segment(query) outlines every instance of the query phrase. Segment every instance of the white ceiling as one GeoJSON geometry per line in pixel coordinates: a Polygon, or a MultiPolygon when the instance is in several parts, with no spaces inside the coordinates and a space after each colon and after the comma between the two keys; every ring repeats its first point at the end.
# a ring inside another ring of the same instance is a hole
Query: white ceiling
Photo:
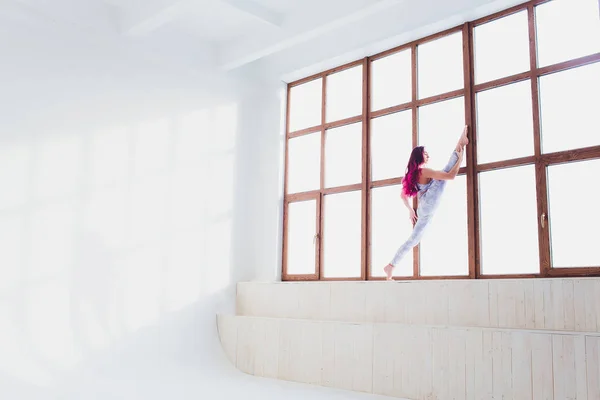
{"type": "Polygon", "coordinates": [[[155,56],[185,61],[189,66],[274,76],[278,79],[291,80],[327,67],[371,54],[509,6],[523,0],[85,0],[0,0],[0,15],[33,15],[37,24],[44,23],[49,28],[87,38],[123,42],[153,50],[155,56]]]}

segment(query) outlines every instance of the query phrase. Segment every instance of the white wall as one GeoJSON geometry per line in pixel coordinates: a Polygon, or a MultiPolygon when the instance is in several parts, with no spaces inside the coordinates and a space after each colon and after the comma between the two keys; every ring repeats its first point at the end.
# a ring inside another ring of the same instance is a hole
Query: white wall
{"type": "Polygon", "coordinates": [[[260,84],[258,88],[247,93],[240,117],[242,132],[249,132],[239,136],[238,147],[244,150],[238,153],[239,159],[237,184],[238,198],[237,216],[243,221],[243,229],[236,229],[234,264],[241,268],[238,280],[245,281],[253,280],[268,281],[280,280],[281,274],[281,265],[283,210],[283,172],[285,137],[284,121],[286,93],[285,84],[279,82],[274,84],[260,84]]]}
{"type": "Polygon", "coordinates": [[[156,62],[152,56],[143,58],[126,45],[108,41],[89,41],[78,34],[38,27],[35,20],[9,18],[0,11],[0,399],[146,399],[229,398],[243,393],[249,398],[265,398],[266,391],[277,397],[301,398],[321,392],[293,392],[281,383],[250,380],[227,362],[216,335],[216,312],[233,310],[235,281],[260,278],[274,280],[278,272],[280,201],[280,87],[258,89],[217,74],[195,73],[181,64],[156,62]]]}

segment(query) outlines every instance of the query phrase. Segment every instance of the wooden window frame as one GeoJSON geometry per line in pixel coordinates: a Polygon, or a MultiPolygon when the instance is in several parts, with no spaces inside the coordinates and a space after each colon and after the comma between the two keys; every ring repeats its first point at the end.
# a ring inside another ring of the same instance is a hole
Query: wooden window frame
{"type": "MultiPolygon", "coordinates": [[[[321,125],[289,132],[289,119],[287,117],[284,183],[283,253],[283,269],[282,280],[380,280],[384,278],[373,276],[370,260],[371,211],[371,197],[372,189],[401,183],[401,177],[372,181],[370,167],[370,123],[372,119],[402,111],[412,110],[412,146],[418,145],[418,107],[464,96],[465,120],[469,126],[470,142],[466,150],[466,167],[460,168],[459,174],[466,174],[467,193],[468,275],[452,276],[420,276],[419,245],[413,249],[413,276],[393,278],[400,280],[527,278],[552,277],[600,276],[600,266],[591,266],[568,268],[555,268],[551,267],[549,224],[543,225],[538,217],[538,234],[540,269],[539,273],[527,274],[481,275],[481,243],[480,230],[478,174],[486,171],[534,164],[536,173],[536,196],[538,216],[548,215],[548,196],[546,176],[547,166],[576,161],[600,159],[600,145],[550,153],[542,153],[539,98],[539,78],[545,75],[600,62],[600,52],[544,67],[537,67],[537,46],[535,16],[535,7],[550,0],[531,0],[507,9],[356,61],[333,68],[288,84],[286,117],[290,115],[290,88],[321,78],[322,84],[321,125]],[[477,133],[475,97],[477,93],[526,80],[531,82],[534,155],[481,164],[477,164],[477,133]],[[530,64],[528,71],[482,83],[474,84],[474,59],[473,36],[475,27],[526,10],[528,18],[530,64]],[[360,190],[362,195],[361,216],[361,275],[356,277],[324,278],[322,274],[323,256],[322,228],[323,224],[323,195],[360,190]],[[418,46],[458,32],[462,32],[464,88],[421,99],[417,95],[417,64],[418,46]],[[362,122],[362,182],[357,184],[328,188],[324,186],[325,168],[325,150],[326,130],[358,122],[362,122]],[[317,252],[314,275],[288,275],[286,267],[287,239],[287,209],[290,202],[317,198],[317,252]],[[371,111],[370,74],[372,62],[404,50],[411,51],[412,92],[411,101],[375,111],[371,111]],[[310,192],[288,194],[288,139],[321,131],[320,188],[310,192]],[[330,75],[362,64],[362,114],[326,123],[327,79],[330,75]]],[[[413,199],[413,207],[417,208],[417,200],[413,199]]]]}

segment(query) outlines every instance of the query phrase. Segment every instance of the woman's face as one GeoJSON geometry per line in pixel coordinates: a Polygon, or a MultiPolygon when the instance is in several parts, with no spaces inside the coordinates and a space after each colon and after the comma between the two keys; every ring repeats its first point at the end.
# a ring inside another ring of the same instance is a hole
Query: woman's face
{"type": "Polygon", "coordinates": [[[425,164],[427,164],[429,160],[429,155],[425,149],[423,152],[424,165],[425,164]]]}

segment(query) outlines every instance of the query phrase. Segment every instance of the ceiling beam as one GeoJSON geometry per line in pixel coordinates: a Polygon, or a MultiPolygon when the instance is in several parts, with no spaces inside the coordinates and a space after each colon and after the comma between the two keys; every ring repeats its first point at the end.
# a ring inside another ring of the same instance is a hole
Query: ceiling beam
{"type": "Polygon", "coordinates": [[[168,0],[146,10],[140,14],[142,15],[125,16],[122,22],[122,33],[127,36],[142,36],[148,34],[165,25],[175,20],[184,14],[190,4],[189,0],[168,0]]]}
{"type": "Polygon", "coordinates": [[[300,25],[294,29],[290,29],[282,35],[265,37],[264,40],[257,40],[253,37],[234,44],[230,47],[225,49],[221,54],[220,61],[221,68],[228,71],[232,70],[259,59],[281,51],[291,47],[317,38],[331,31],[336,30],[359,21],[374,14],[382,12],[401,3],[403,0],[377,0],[371,4],[354,12],[335,19],[330,19],[325,22],[305,31],[305,26],[300,25]]]}
{"type": "Polygon", "coordinates": [[[129,36],[144,36],[177,19],[184,15],[190,9],[199,5],[209,8],[212,2],[220,2],[246,14],[262,22],[267,23],[273,26],[280,27],[283,21],[283,15],[273,11],[253,1],[245,0],[203,0],[199,1],[189,0],[164,0],[153,6],[138,14],[126,16],[122,22],[122,34],[129,36]]]}
{"type": "MultiPolygon", "coordinates": [[[[105,16],[101,12],[103,3],[98,3],[99,9],[91,6],[88,10],[82,5],[81,14],[76,6],[70,13],[56,7],[51,7],[53,3],[34,4],[37,0],[8,0],[0,9],[0,34],[12,35],[11,30],[19,31],[25,29],[26,35],[20,35],[19,40],[30,41],[32,47],[42,43],[62,43],[61,49],[66,52],[82,47],[87,49],[94,48],[100,51],[117,52],[122,55],[123,62],[141,60],[182,72],[188,72],[196,76],[200,76],[218,71],[217,66],[215,48],[212,43],[199,40],[184,34],[176,33],[146,40],[124,40],[119,31],[110,6],[105,16]],[[86,13],[96,15],[95,19],[88,21],[83,18],[86,13]],[[78,22],[80,16],[84,21],[78,22]]],[[[77,4],[77,0],[69,0],[77,4]]],[[[79,54],[76,50],[74,54],[79,54]]]]}
{"type": "Polygon", "coordinates": [[[280,27],[283,22],[283,15],[277,12],[271,10],[251,0],[220,0],[225,3],[257,19],[276,27],[280,27]]]}

